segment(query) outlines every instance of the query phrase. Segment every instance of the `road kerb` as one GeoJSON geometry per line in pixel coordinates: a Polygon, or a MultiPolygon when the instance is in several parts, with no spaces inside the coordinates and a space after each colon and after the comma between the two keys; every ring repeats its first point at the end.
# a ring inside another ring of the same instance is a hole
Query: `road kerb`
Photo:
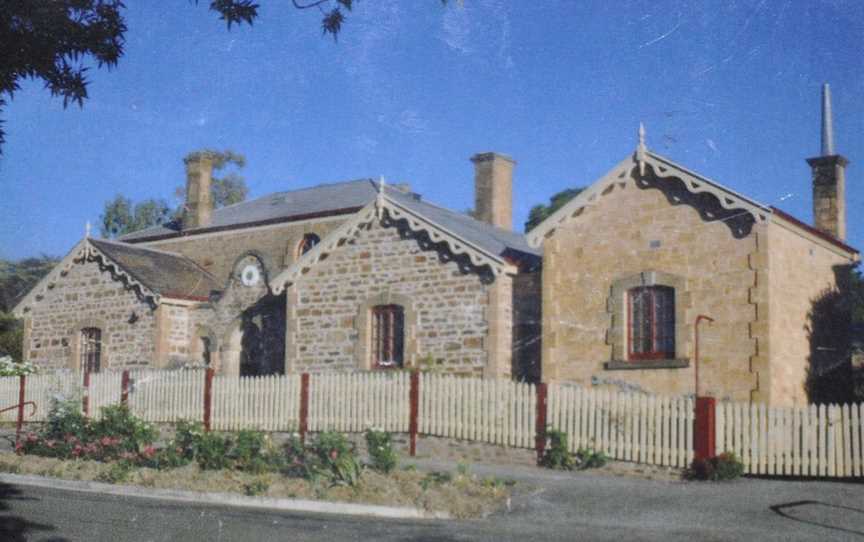
{"type": "Polygon", "coordinates": [[[0,482],[4,483],[101,494],[165,500],[188,503],[311,513],[348,515],[400,519],[450,519],[450,514],[446,512],[432,512],[413,507],[399,507],[352,503],[268,497],[253,497],[229,493],[202,492],[120,485],[87,481],[74,481],[45,477],[2,473],[0,477],[0,482]]]}

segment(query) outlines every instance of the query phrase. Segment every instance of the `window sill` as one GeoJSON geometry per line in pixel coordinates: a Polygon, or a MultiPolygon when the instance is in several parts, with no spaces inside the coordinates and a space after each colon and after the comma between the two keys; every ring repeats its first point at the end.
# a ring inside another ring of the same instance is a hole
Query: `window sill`
{"type": "Polygon", "coordinates": [[[604,370],[632,370],[655,369],[677,369],[689,367],[689,359],[661,359],[657,360],[636,360],[632,361],[622,360],[614,360],[604,363],[604,370]]]}

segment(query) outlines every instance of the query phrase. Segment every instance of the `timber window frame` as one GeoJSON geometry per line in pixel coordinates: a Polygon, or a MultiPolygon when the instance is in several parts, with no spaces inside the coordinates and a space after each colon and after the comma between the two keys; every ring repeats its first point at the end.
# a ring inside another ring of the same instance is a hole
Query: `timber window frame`
{"type": "Polygon", "coordinates": [[[627,359],[631,361],[667,359],[675,359],[675,289],[668,286],[658,285],[640,286],[628,289],[627,294],[627,359]]]}
{"type": "Polygon", "coordinates": [[[403,321],[402,368],[413,368],[416,364],[418,353],[418,346],[415,334],[418,326],[418,318],[413,299],[406,295],[386,291],[371,296],[359,305],[354,320],[354,328],[355,332],[352,338],[354,345],[354,354],[356,367],[361,370],[373,370],[378,368],[374,360],[372,333],[373,329],[373,310],[376,306],[397,305],[402,308],[403,321]]]}
{"type": "Polygon", "coordinates": [[[405,322],[404,308],[400,305],[394,304],[376,305],[371,310],[370,327],[370,350],[372,367],[376,369],[387,369],[402,368],[404,364],[405,322]]]}
{"type": "Polygon", "coordinates": [[[606,341],[611,348],[610,361],[603,363],[606,370],[654,369],[665,369],[684,368],[689,366],[690,337],[692,329],[688,315],[691,305],[691,299],[686,278],[661,271],[645,271],[636,274],[622,277],[612,281],[607,306],[609,317],[609,326],[607,330],[606,341]],[[650,289],[640,291],[662,291],[669,292],[675,300],[669,317],[672,321],[666,330],[665,347],[653,348],[656,343],[652,327],[651,348],[634,348],[632,313],[631,292],[641,288],[650,289]]]}
{"type": "Polygon", "coordinates": [[[82,372],[89,373],[99,373],[103,367],[103,353],[102,328],[91,326],[80,328],[79,348],[80,364],[82,372]]]}

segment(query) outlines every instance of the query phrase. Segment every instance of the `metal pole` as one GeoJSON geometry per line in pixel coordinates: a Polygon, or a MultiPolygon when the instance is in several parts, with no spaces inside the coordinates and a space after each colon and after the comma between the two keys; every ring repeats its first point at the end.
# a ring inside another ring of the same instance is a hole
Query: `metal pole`
{"type": "Polygon", "coordinates": [[[706,315],[701,314],[696,317],[694,326],[695,330],[694,363],[695,397],[699,398],[699,324],[704,320],[710,322],[708,323],[714,322],[714,319],[706,315]]]}

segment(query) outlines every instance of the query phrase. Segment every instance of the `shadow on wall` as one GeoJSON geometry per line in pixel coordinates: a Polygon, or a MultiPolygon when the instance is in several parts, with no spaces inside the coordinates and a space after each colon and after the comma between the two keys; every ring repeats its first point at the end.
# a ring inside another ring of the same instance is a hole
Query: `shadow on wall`
{"type": "Polygon", "coordinates": [[[861,278],[851,265],[842,265],[834,268],[837,287],[823,291],[813,302],[807,317],[806,329],[810,346],[809,362],[807,372],[806,389],[810,403],[844,403],[864,400],[864,386],[855,382],[862,379],[861,370],[853,371],[852,361],[854,339],[853,328],[853,317],[860,308],[856,305],[861,302],[860,298],[861,278]]]}
{"type": "MultiPolygon", "coordinates": [[[[55,531],[55,527],[47,524],[32,522],[18,515],[11,513],[8,501],[15,500],[38,500],[32,497],[24,497],[19,489],[9,484],[0,483],[0,540],[11,542],[25,541],[34,539],[40,533],[55,531]]],[[[61,542],[68,539],[57,536],[53,537],[50,536],[39,540],[61,542]]]]}

